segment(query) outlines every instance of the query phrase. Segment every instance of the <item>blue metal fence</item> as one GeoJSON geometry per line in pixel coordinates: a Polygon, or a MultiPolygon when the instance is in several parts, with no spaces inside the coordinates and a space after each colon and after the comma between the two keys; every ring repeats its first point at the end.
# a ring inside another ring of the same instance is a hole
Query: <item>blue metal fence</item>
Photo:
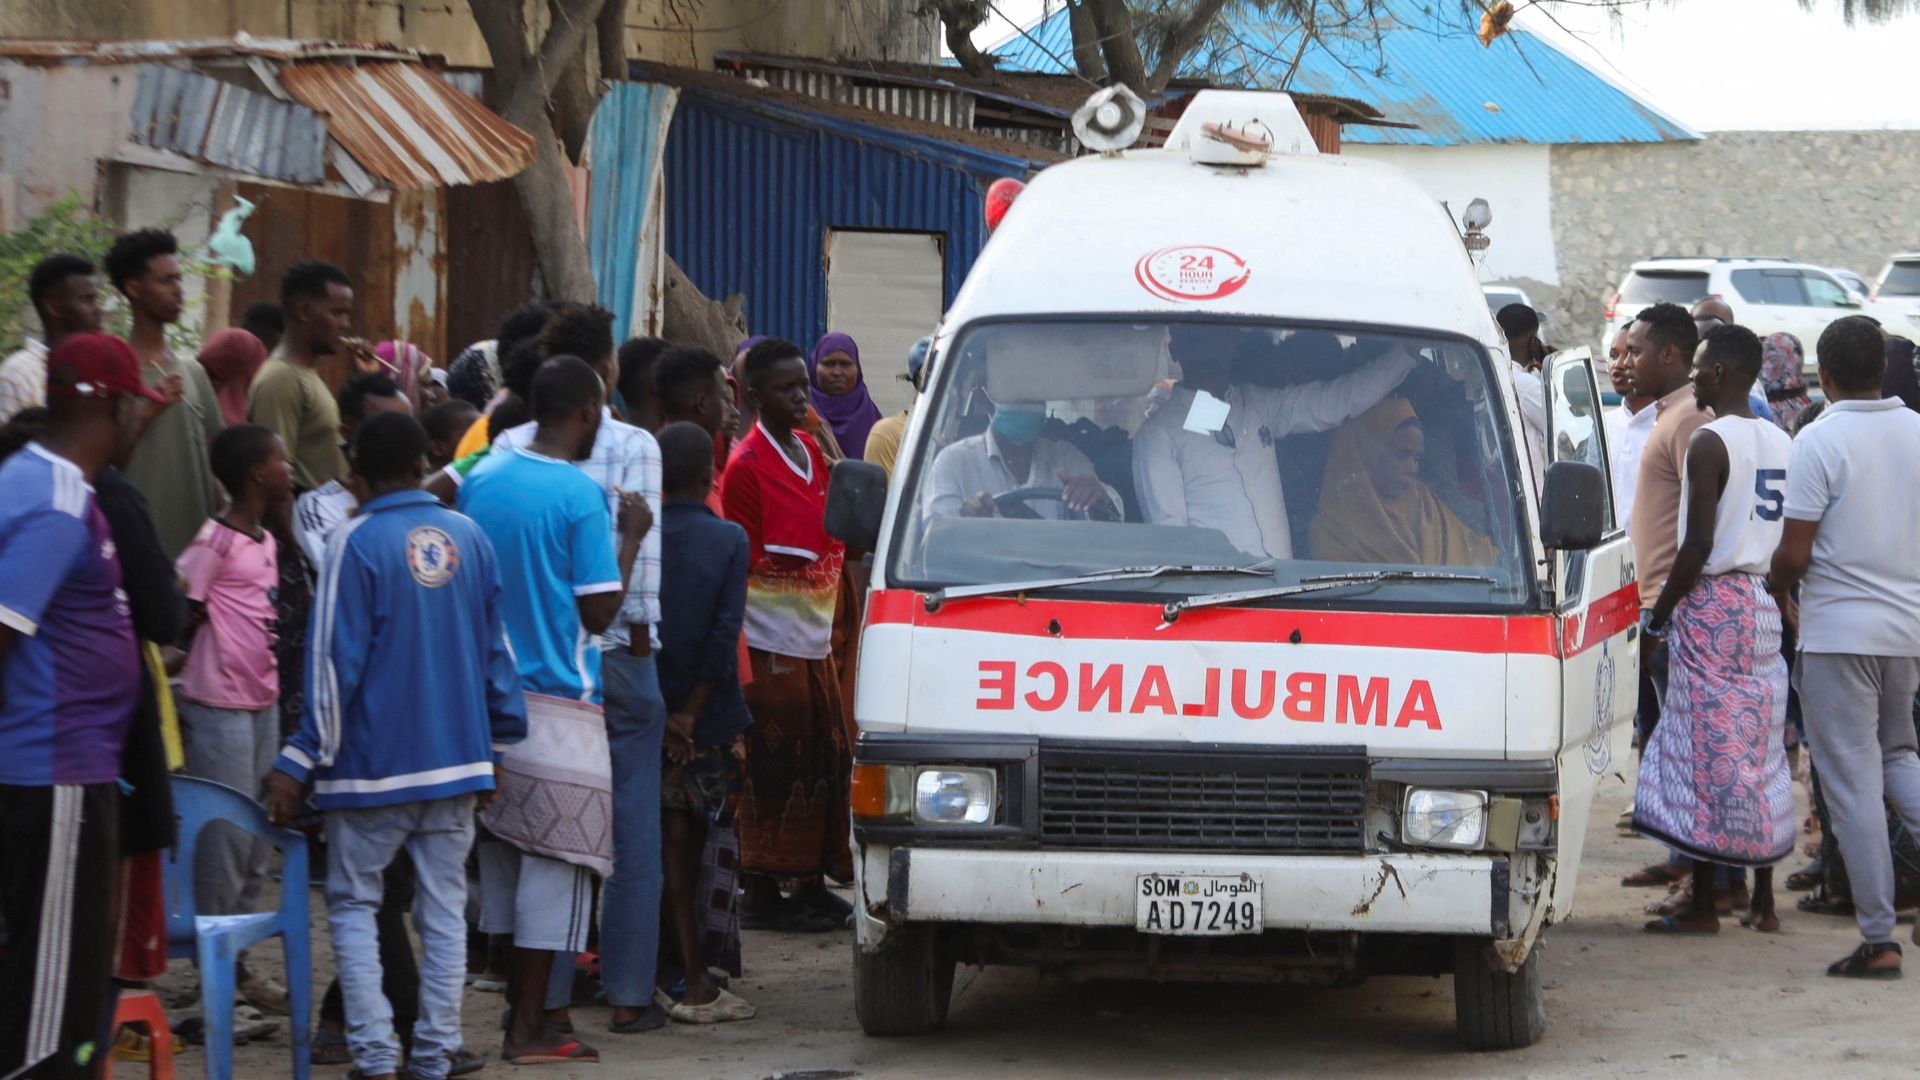
{"type": "Polygon", "coordinates": [[[826,331],[825,243],[830,229],[879,229],[936,233],[945,237],[945,301],[950,303],[987,238],[982,209],[985,188],[994,178],[1027,175],[1035,163],[911,133],[872,126],[775,102],[749,103],[684,87],[666,139],[666,248],[696,286],[711,298],[743,293],[752,332],[783,337],[806,346],[826,331]]]}

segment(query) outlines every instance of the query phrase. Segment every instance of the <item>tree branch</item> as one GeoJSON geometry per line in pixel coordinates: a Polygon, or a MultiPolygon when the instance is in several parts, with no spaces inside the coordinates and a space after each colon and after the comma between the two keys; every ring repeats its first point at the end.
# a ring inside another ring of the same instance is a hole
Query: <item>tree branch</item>
{"type": "Polygon", "coordinates": [[[1225,5],[1226,0],[1200,0],[1181,18],[1168,25],[1161,38],[1156,66],[1144,86],[1138,88],[1141,93],[1161,90],[1169,83],[1186,57],[1204,38],[1215,18],[1225,5]]]}

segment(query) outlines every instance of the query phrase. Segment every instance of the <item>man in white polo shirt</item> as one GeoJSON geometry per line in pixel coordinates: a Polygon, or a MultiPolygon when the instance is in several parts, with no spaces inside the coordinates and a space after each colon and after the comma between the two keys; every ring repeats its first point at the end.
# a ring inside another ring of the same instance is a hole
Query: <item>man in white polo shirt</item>
{"type": "Polygon", "coordinates": [[[1809,743],[1847,870],[1864,944],[1827,971],[1841,977],[1888,979],[1900,976],[1901,948],[1894,943],[1893,874],[1882,800],[1894,805],[1910,831],[1920,831],[1920,766],[1912,708],[1920,677],[1920,560],[1889,556],[1920,534],[1920,491],[1907,472],[1886,463],[1920,461],[1920,416],[1879,393],[1886,358],[1882,336],[1872,320],[1855,316],[1834,321],[1818,339],[1819,379],[1830,405],[1796,440],[1788,470],[1782,543],[1773,560],[1769,586],[1778,595],[1802,584],[1799,624],[1801,691],[1809,743]]]}

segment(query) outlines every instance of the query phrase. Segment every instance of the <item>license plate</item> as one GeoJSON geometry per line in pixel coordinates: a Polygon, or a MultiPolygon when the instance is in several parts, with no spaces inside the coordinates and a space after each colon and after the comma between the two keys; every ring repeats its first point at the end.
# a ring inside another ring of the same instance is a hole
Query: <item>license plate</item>
{"type": "Polygon", "coordinates": [[[1181,936],[1218,936],[1261,933],[1263,929],[1262,881],[1249,875],[1146,874],[1137,876],[1136,905],[1136,929],[1142,932],[1181,936]]]}

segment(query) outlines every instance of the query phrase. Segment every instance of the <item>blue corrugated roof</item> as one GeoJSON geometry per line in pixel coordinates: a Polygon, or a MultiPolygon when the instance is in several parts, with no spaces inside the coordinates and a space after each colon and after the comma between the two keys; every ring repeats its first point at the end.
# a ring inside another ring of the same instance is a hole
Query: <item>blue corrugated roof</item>
{"type": "MultiPolygon", "coordinates": [[[[1440,14],[1430,0],[1388,0],[1379,4],[1378,35],[1365,25],[1308,45],[1288,86],[1279,86],[1299,47],[1298,36],[1268,22],[1251,6],[1231,5],[1223,16],[1231,31],[1220,46],[1204,46],[1184,62],[1180,74],[1224,86],[1296,90],[1359,99],[1380,108],[1389,120],[1417,125],[1414,129],[1349,125],[1342,130],[1343,143],[1412,145],[1604,143],[1694,140],[1700,135],[1638,96],[1622,89],[1544,39],[1517,27],[1487,48],[1476,39],[1477,22],[1456,9],[1440,14]]],[[[1071,32],[1064,7],[1026,30],[993,50],[1005,70],[1070,73],[1071,32]]]]}

